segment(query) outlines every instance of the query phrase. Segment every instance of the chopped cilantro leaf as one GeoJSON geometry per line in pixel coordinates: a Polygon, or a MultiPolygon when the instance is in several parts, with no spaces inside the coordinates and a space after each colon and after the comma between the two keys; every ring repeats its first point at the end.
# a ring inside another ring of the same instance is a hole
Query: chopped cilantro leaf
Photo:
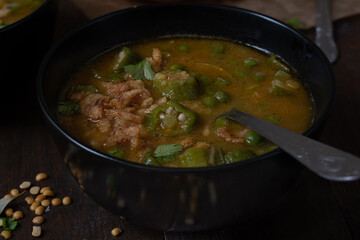
{"type": "Polygon", "coordinates": [[[134,65],[128,65],[124,67],[125,71],[128,73],[130,73],[133,78],[139,80],[143,80],[147,79],[149,80],[153,80],[155,73],[152,69],[150,64],[145,59],[134,65]]]}
{"type": "Polygon", "coordinates": [[[111,155],[119,158],[123,158],[125,156],[125,152],[123,150],[115,149],[111,149],[106,152],[111,155]]]}
{"type": "Polygon", "coordinates": [[[183,150],[183,148],[181,145],[177,144],[169,144],[167,145],[159,145],[154,152],[154,156],[158,162],[159,161],[160,163],[164,162],[167,162],[175,160],[175,155],[183,150]]]}
{"type": "Polygon", "coordinates": [[[79,106],[77,103],[69,102],[59,102],[58,109],[58,114],[63,115],[70,115],[78,111],[80,107],[79,106]]]}
{"type": "Polygon", "coordinates": [[[11,231],[15,230],[15,229],[17,225],[17,221],[13,218],[5,219],[7,218],[0,218],[0,219],[2,222],[2,226],[4,230],[11,231]]]}

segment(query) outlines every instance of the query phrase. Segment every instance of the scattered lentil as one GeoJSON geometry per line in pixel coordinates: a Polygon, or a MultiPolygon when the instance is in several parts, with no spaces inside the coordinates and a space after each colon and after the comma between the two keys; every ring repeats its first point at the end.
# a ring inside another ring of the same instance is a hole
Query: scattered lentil
{"type": "Polygon", "coordinates": [[[44,196],[48,196],[53,197],[55,195],[53,191],[51,189],[47,189],[42,193],[44,196]]]}
{"type": "Polygon", "coordinates": [[[43,223],[44,223],[45,219],[45,218],[41,216],[37,216],[33,218],[32,222],[35,224],[39,225],[43,223]]]}
{"type": "Polygon", "coordinates": [[[44,206],[38,206],[35,210],[35,214],[38,215],[42,215],[43,214],[45,210],[44,206]]]}
{"type": "Polygon", "coordinates": [[[13,218],[16,220],[23,218],[24,216],[22,211],[15,211],[13,214],[13,218]]]}
{"type": "Polygon", "coordinates": [[[6,239],[12,238],[11,237],[11,232],[7,231],[8,230],[3,230],[0,235],[1,236],[5,238],[6,239]]]}
{"type": "Polygon", "coordinates": [[[47,197],[45,195],[41,194],[39,194],[35,199],[36,202],[40,202],[42,201],[47,197]]]}
{"type": "Polygon", "coordinates": [[[10,217],[10,216],[14,215],[12,214],[14,213],[12,208],[6,208],[4,212],[6,216],[10,217]]]}
{"type": "Polygon", "coordinates": [[[63,205],[70,205],[71,203],[71,198],[69,197],[64,197],[62,201],[63,205]]]}
{"type": "Polygon", "coordinates": [[[34,197],[32,196],[27,196],[25,199],[26,202],[28,202],[26,203],[30,205],[34,203],[35,201],[34,197]]]}
{"type": "Polygon", "coordinates": [[[113,228],[111,232],[112,236],[117,236],[123,231],[119,228],[114,228],[114,230],[113,228]]]}
{"type": "Polygon", "coordinates": [[[32,235],[32,236],[36,237],[40,237],[41,233],[41,227],[39,226],[33,226],[32,235]]]}
{"type": "Polygon", "coordinates": [[[41,201],[41,205],[45,207],[46,207],[50,206],[51,202],[49,201],[51,200],[45,199],[41,201]]]}
{"type": "Polygon", "coordinates": [[[5,198],[10,197],[14,197],[10,194],[7,194],[3,197],[5,198]]]}
{"type": "Polygon", "coordinates": [[[54,200],[53,198],[51,202],[53,206],[57,206],[61,204],[62,202],[60,198],[54,198],[54,200]]]}
{"type": "Polygon", "coordinates": [[[43,186],[40,190],[40,193],[44,193],[45,190],[50,190],[52,189],[48,186],[44,187],[43,186]]]}
{"type": "Polygon", "coordinates": [[[19,194],[19,190],[17,189],[12,189],[10,192],[10,193],[13,197],[17,197],[19,194]]]}
{"type": "Polygon", "coordinates": [[[29,181],[25,181],[19,185],[19,188],[23,190],[30,188],[31,184],[31,182],[29,181]]]}
{"type": "Polygon", "coordinates": [[[33,211],[35,211],[37,208],[38,206],[39,208],[40,204],[39,202],[35,202],[30,206],[30,210],[33,211]]]}
{"type": "Polygon", "coordinates": [[[30,192],[32,195],[36,195],[39,194],[40,188],[39,186],[34,186],[30,188],[30,192]]]}
{"type": "Polygon", "coordinates": [[[48,177],[46,173],[39,173],[37,174],[35,179],[37,180],[35,181],[41,181],[47,179],[47,177],[48,177]]]}

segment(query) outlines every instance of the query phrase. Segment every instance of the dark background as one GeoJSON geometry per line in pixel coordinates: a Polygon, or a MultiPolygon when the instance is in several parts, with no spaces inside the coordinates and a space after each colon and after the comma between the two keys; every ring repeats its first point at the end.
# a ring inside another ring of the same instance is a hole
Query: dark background
{"type": "MultiPolygon", "coordinates": [[[[35,175],[39,172],[47,172],[49,179],[40,183],[39,186],[51,186],[59,197],[71,196],[74,202],[69,206],[52,207],[50,212],[44,214],[46,221],[42,226],[43,232],[42,239],[116,239],[109,234],[114,227],[119,227],[124,231],[118,239],[215,239],[305,239],[309,240],[316,239],[337,240],[360,239],[360,181],[345,183],[331,182],[321,179],[308,171],[304,171],[291,191],[287,203],[273,212],[250,221],[218,230],[198,233],[167,233],[147,229],[134,225],[103,209],[86,196],[71,176],[61,159],[40,111],[34,93],[9,110],[3,109],[0,120],[0,196],[4,195],[13,188],[17,188],[22,181],[29,180],[35,183],[35,175]]],[[[340,58],[333,66],[337,81],[337,96],[334,108],[320,137],[321,141],[360,157],[360,144],[358,140],[360,133],[360,15],[335,21],[335,36],[340,50],[340,58]]],[[[70,0],[60,0],[58,17],[54,35],[54,41],[88,20],[70,0]]],[[[32,222],[33,215],[22,196],[9,205],[13,208],[22,210],[26,216],[19,221],[19,225],[13,233],[13,239],[31,239],[32,222]]],[[[312,39],[314,38],[314,28],[302,32],[312,39]]],[[[5,101],[13,102],[13,98],[5,101]]]]}

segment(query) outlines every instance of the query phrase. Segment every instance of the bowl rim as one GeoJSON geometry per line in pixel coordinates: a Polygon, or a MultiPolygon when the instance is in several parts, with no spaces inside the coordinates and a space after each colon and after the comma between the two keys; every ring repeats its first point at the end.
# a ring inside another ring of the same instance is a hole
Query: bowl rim
{"type": "Polygon", "coordinates": [[[53,1],[56,1],[54,0],[45,0],[43,4],[35,10],[29,14],[15,22],[6,26],[2,28],[0,28],[0,35],[4,32],[11,31],[11,29],[15,28],[20,25],[21,25],[25,22],[39,14],[53,1]]]}
{"type": "Polygon", "coordinates": [[[329,71],[330,76],[329,83],[331,86],[331,96],[322,114],[317,121],[313,122],[311,125],[302,135],[308,136],[315,132],[319,127],[329,116],[335,101],[336,89],[336,83],[334,74],[332,69],[331,64],[325,55],[318,46],[304,35],[290,26],[276,19],[261,13],[246,9],[232,6],[210,3],[188,2],[169,2],[167,3],[155,3],[132,7],[111,12],[96,18],[69,32],[54,44],[48,51],[43,60],[37,74],[36,85],[37,97],[41,110],[52,127],[54,127],[59,133],[73,144],[99,158],[105,159],[125,166],[145,171],[152,171],[160,173],[183,173],[181,174],[194,173],[213,172],[239,168],[260,161],[285,153],[284,151],[279,148],[267,153],[242,161],[229,164],[224,164],[213,166],[190,168],[180,168],[156,166],[152,166],[134,162],[110,156],[95,149],[88,145],[83,143],[75,137],[70,134],[66,129],[62,127],[56,118],[51,112],[46,103],[43,92],[43,85],[44,73],[49,61],[60,46],[72,36],[92,25],[114,16],[139,9],[147,9],[171,7],[184,6],[188,6],[201,7],[213,9],[220,9],[233,12],[240,12],[261,18],[271,22],[291,32],[296,35],[310,45],[311,47],[319,56],[324,62],[329,71]]]}

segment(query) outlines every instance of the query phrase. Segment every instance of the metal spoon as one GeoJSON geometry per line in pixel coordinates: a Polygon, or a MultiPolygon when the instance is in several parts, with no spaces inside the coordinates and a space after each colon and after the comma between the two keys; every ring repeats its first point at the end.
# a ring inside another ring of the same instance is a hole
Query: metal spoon
{"type": "Polygon", "coordinates": [[[333,35],[332,21],[331,16],[329,4],[328,0],[318,0],[318,5],[317,7],[318,9],[316,17],[316,32],[315,43],[320,47],[327,57],[331,63],[335,62],[338,56],[338,51],[333,35]]]}
{"type": "Polygon", "coordinates": [[[325,179],[339,181],[348,181],[355,180],[360,178],[360,158],[354,156],[350,154],[324,144],[276,125],[269,122],[243,112],[237,110],[234,108],[227,113],[220,115],[238,122],[252,129],[278,146],[301,163],[314,172],[325,179]]]}

